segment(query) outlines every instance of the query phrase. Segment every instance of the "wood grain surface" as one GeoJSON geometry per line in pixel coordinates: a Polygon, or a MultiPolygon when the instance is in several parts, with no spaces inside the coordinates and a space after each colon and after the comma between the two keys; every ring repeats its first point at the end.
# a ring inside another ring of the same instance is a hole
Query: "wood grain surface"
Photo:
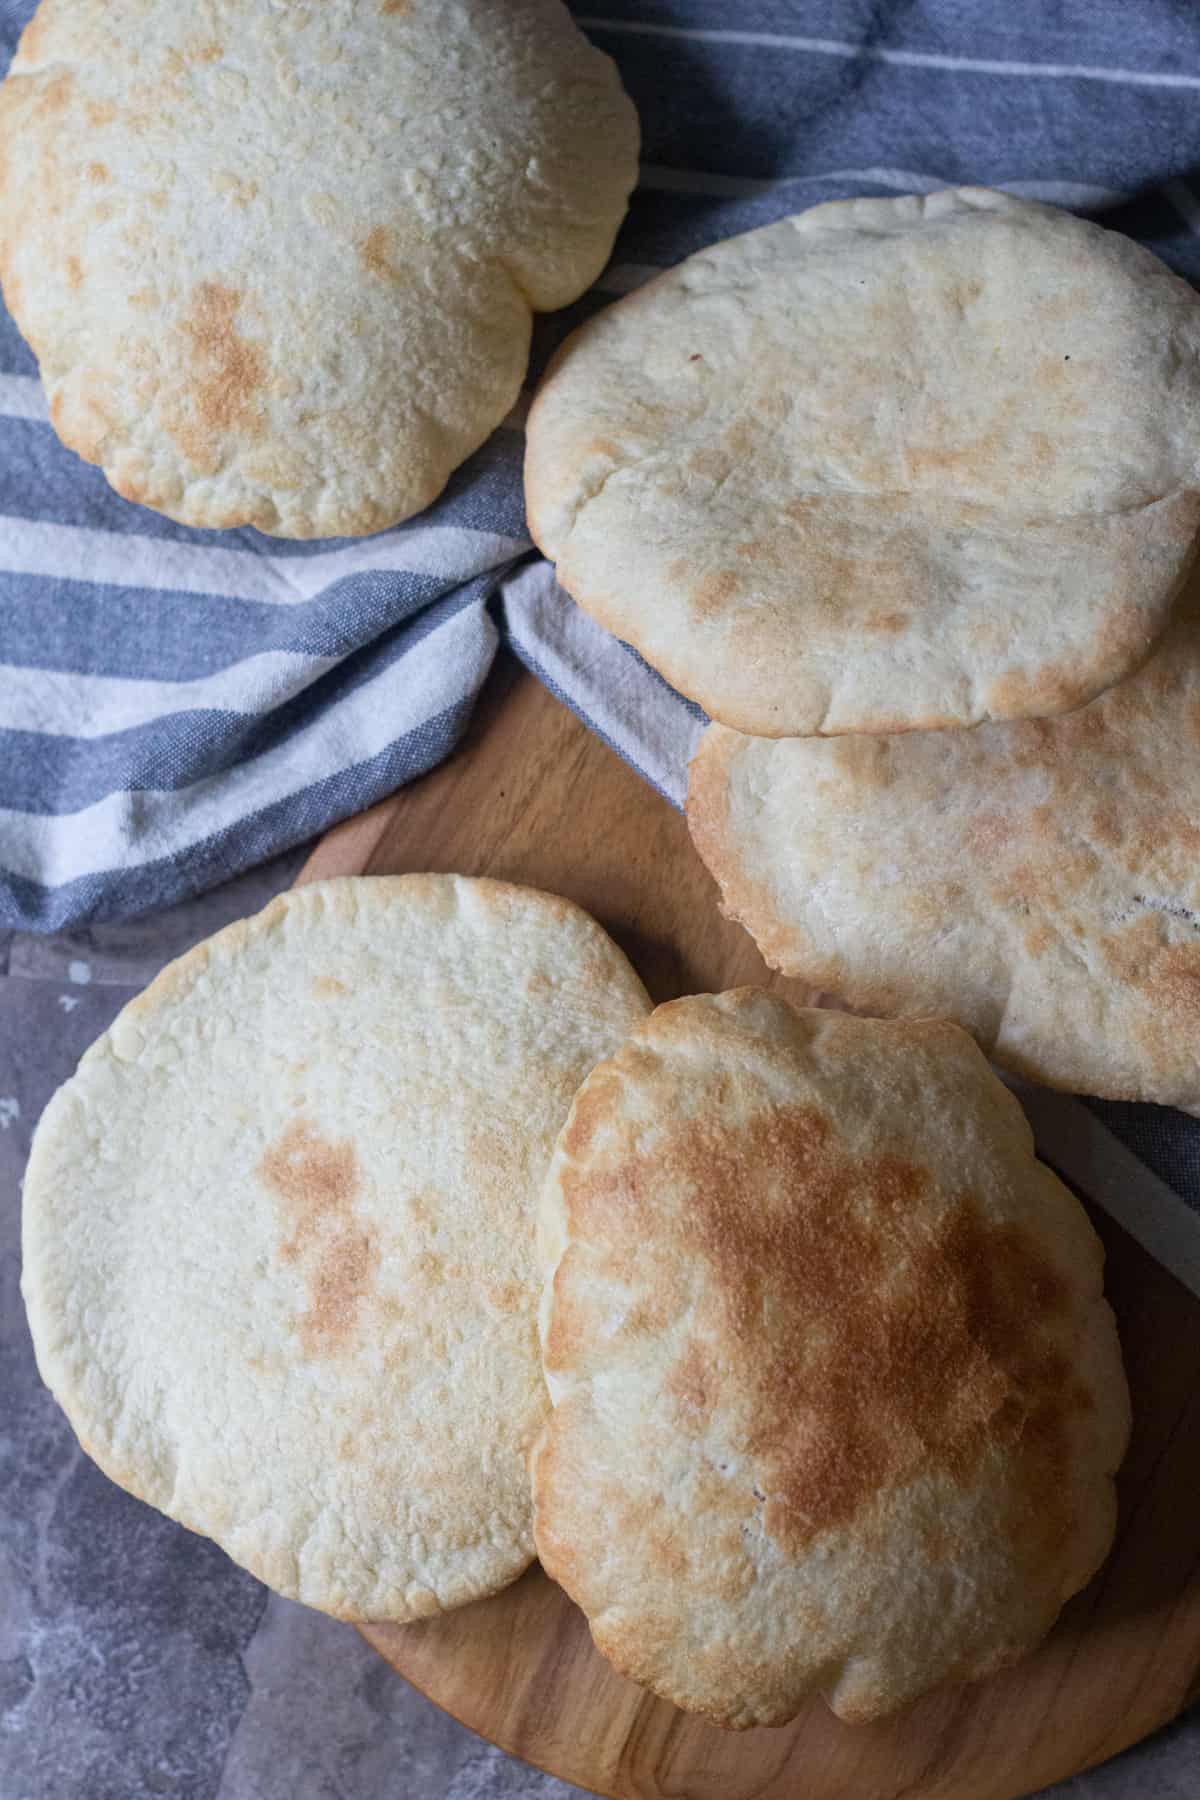
{"type": "MultiPolygon", "coordinates": [[[[1108,1290],[1118,1318],[1134,1402],[1134,1438],[1121,1481],[1121,1522],[1115,1551],[1096,1579],[1068,1608],[1047,1643],[1018,1668],[973,1687],[939,1691],[893,1721],[856,1729],[842,1725],[816,1700],[789,1727],[730,1735],[686,1715],[617,1676],[593,1648],[582,1615],[536,1567],[502,1595],[443,1617],[407,1627],[364,1627],[365,1636],[398,1672],[462,1722],[519,1757],[603,1795],[641,1800],[1014,1800],[1118,1752],[1179,1712],[1200,1690],[1200,1304],[1102,1215],[1093,1215],[1108,1249],[1108,1290]]],[[[629,954],[656,1000],[750,982],[812,998],[768,971],[747,935],[719,915],[714,886],[693,850],[682,819],[535,682],[501,658],[464,746],[441,769],[328,835],[300,877],[432,869],[510,878],[563,893],[592,911],[629,954]]]]}

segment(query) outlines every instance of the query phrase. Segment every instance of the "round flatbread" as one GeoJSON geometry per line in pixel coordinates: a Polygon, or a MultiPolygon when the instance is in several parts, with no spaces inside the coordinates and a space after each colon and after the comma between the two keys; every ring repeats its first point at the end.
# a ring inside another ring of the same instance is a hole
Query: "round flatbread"
{"type": "Polygon", "coordinates": [[[48,1106],[35,1136],[24,1193],[24,1293],[40,1370],[89,1453],[114,1481],[217,1543],[279,1592],[344,1618],[407,1620],[467,1602],[515,1579],[532,1557],[526,1454],[546,1410],[535,1323],[534,1206],[553,1143],[579,1081],[650,1009],[639,980],[599,926],[571,903],[523,888],[445,876],[332,881],[295,890],[188,953],[120,1014],[48,1106]]]}
{"type": "Polygon", "coordinates": [[[1128,1439],[1128,1398],[1112,1315],[1101,1293],[1102,1249],[1077,1201],[1036,1157],[1023,1113],[965,1033],[947,1022],[879,1022],[796,1008],[756,988],[662,1005],[583,1085],[555,1150],[539,1215],[539,1249],[548,1277],[541,1310],[543,1357],[554,1409],[532,1458],[537,1553],[587,1615],[597,1646],[626,1674],[725,1727],[784,1723],[818,1687],[844,1720],[874,1719],[943,1681],[981,1677],[1034,1645],[1108,1552],[1115,1520],[1113,1475],[1128,1439]]]}
{"type": "Polygon", "coordinates": [[[38,359],[54,425],[65,444],[101,467],[118,492],[194,526],[252,525],[288,538],[377,531],[424,508],[515,403],[526,368],[532,313],[572,301],[602,270],[636,176],[638,123],[611,61],[587,43],[559,0],[301,0],[234,0],[204,12],[166,0],[42,0],[0,92],[0,272],[6,301],[38,359]]]}
{"type": "Polygon", "coordinates": [[[1135,243],[1057,210],[976,188],[927,196],[835,202],[715,245],[592,320],[567,341],[538,395],[529,420],[525,486],[532,531],[570,595],[713,717],[740,730],[768,736],[897,731],[1057,713],[1080,705],[1139,665],[1163,628],[1200,525],[1200,304],[1191,288],[1135,243]]]}
{"type": "Polygon", "coordinates": [[[1190,594],[1192,616],[1179,619],[1145,668],[1083,709],[1060,719],[888,738],[769,742],[710,726],[691,764],[687,814],[693,839],[719,884],[724,910],[747,927],[770,964],[866,1012],[952,1016],[1008,1069],[1053,1087],[1200,1110],[1200,615],[1190,594]]]}

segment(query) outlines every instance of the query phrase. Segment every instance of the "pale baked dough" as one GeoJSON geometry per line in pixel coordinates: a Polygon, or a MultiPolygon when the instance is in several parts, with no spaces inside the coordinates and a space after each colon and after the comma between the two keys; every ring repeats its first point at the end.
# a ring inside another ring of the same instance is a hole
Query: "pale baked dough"
{"type": "Polygon", "coordinates": [[[526,889],[447,875],[334,881],[293,891],[187,954],[123,1011],[50,1104],[36,1132],[24,1192],[24,1293],[40,1370],[89,1453],[113,1480],[220,1545],[279,1592],[341,1617],[407,1620],[461,1604],[514,1580],[533,1556],[526,1455],[546,1409],[535,1328],[534,1206],[552,1145],[580,1079],[649,1011],[644,991],[623,956],[594,921],[568,902],[526,889]]]}
{"type": "Polygon", "coordinates": [[[202,0],[42,0],[0,92],[0,276],[6,301],[38,359],[54,425],[65,444],[102,468],[118,492],[195,526],[251,525],[289,538],[376,531],[423,509],[515,403],[526,368],[532,313],[571,302],[602,270],[636,176],[638,123],[610,59],[588,44],[558,0],[202,0]]]}
{"type": "Polygon", "coordinates": [[[1200,591],[1192,583],[1186,609],[1146,667],[1084,708],[1063,718],[896,737],[769,741],[710,726],[691,764],[687,814],[694,842],[719,883],[724,910],[747,926],[770,964],[862,1010],[891,1014],[943,1014],[958,1020],[1007,1068],[1054,1088],[1200,1108],[1200,591]]]}
{"type": "Polygon", "coordinates": [[[528,424],[526,487],[531,528],[569,594],[718,721],[763,736],[899,731],[1059,713],[1083,703],[1139,665],[1164,627],[1200,525],[1200,303],[1190,287],[1134,242],[1063,212],[979,188],[928,196],[836,202],[714,245],[588,322],[565,345],[537,395],[528,424]]]}

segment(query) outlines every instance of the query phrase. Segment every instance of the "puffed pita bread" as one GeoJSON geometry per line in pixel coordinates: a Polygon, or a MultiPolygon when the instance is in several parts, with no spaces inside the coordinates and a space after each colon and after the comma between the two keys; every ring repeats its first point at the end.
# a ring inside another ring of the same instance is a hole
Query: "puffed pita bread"
{"type": "Polygon", "coordinates": [[[1164,627],[1200,525],[1200,304],[1190,287],[1132,241],[1054,209],[977,188],[932,195],[831,203],[713,246],[588,322],[564,346],[536,398],[527,429],[526,492],[532,532],[577,602],[722,723],[764,736],[898,731],[1058,713],[1083,703],[1139,665],[1164,627]]]}
{"type": "Polygon", "coordinates": [[[39,1367],[90,1456],[118,1483],[217,1543],[279,1592],[341,1617],[405,1620],[459,1605],[514,1580],[533,1556],[526,1456],[546,1409],[536,1333],[535,1203],[553,1143],[581,1078],[650,1008],[636,975],[597,923],[567,901],[506,884],[444,876],[332,881],[291,892],[187,954],[119,1015],[50,1104],[36,1132],[24,1193],[24,1291],[39,1367]]]}
{"type": "Polygon", "coordinates": [[[691,764],[687,815],[693,840],[719,883],[724,910],[747,926],[769,963],[866,1012],[947,1015],[967,1027],[997,1060],[1016,1073],[1057,1088],[1200,1110],[1200,619],[1193,584],[1188,607],[1151,661],[1130,680],[1064,718],[887,738],[768,742],[710,726],[691,764]]]}
{"type": "Polygon", "coordinates": [[[1107,1554],[1115,1520],[1113,1476],[1128,1438],[1128,1399],[1112,1315],[1101,1293],[1102,1248],[1077,1201],[1036,1157],[1022,1111],[964,1032],[946,1022],[885,1022],[797,1009],[757,988],[662,1005],[582,1087],[554,1154],[539,1215],[539,1250],[549,1277],[539,1320],[553,1411],[532,1458],[537,1553],[586,1613],[597,1645],[626,1674],[726,1727],[784,1723],[817,1687],[843,1720],[875,1719],[942,1681],[985,1675],[1031,1648],[1107,1554]]]}
{"type": "Polygon", "coordinates": [[[65,444],[101,467],[118,492],[194,526],[251,526],[293,538],[377,531],[424,508],[515,403],[526,368],[532,313],[572,301],[602,270],[636,176],[638,127],[611,60],[589,45],[558,0],[289,0],[204,0],[42,0],[0,92],[0,272],[6,301],[38,359],[54,425],[65,444]]]}

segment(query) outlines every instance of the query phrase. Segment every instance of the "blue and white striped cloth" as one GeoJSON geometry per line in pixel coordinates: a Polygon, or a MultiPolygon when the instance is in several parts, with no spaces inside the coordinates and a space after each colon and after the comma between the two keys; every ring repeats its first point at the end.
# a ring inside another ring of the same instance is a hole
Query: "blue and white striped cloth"
{"type": "MultiPolygon", "coordinates": [[[[522,578],[506,609],[506,580],[529,553],[520,495],[521,416],[510,417],[420,520],[372,539],[303,544],[184,528],[118,499],[97,472],[60,447],[47,421],[34,360],[7,316],[0,316],[0,925],[49,930],[146,911],[200,890],[330,825],[437,763],[459,736],[504,630],[519,651],[649,773],[680,704],[660,683],[634,715],[619,712],[627,654],[606,644],[608,675],[586,693],[571,671],[571,608],[525,603],[545,572],[522,578]]],[[[1003,8],[970,8],[950,0],[638,0],[610,0],[603,18],[577,8],[583,26],[617,59],[642,116],[647,164],[611,269],[584,302],[539,324],[530,382],[562,335],[590,311],[710,241],[830,197],[986,182],[1101,214],[1144,239],[1182,271],[1200,276],[1200,203],[1188,180],[1200,161],[1200,6],[1178,0],[1012,0],[1003,8]]],[[[0,0],[0,49],[7,60],[32,0],[0,0]]],[[[678,801],[683,777],[678,764],[654,777],[678,801]]]]}

